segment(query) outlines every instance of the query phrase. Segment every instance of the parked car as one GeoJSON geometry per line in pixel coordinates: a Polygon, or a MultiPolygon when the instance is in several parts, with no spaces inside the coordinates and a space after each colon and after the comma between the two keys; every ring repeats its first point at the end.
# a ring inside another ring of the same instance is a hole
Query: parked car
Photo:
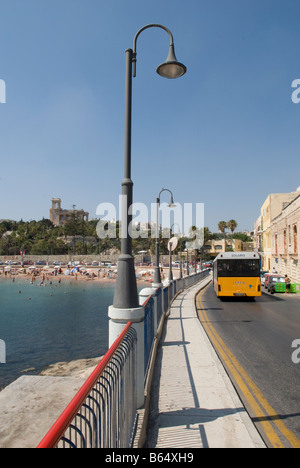
{"type": "Polygon", "coordinates": [[[260,270],[260,275],[263,276],[266,274],[267,274],[271,273],[267,270],[260,270]]]}
{"type": "Polygon", "coordinates": [[[282,276],[270,276],[270,278],[268,282],[268,289],[267,287],[269,293],[274,294],[275,292],[275,287],[276,283],[285,283],[285,278],[282,276]]]}
{"type": "Polygon", "coordinates": [[[265,283],[265,275],[269,273],[270,272],[261,270],[260,274],[261,280],[261,285],[263,286],[265,283]]]}
{"type": "Polygon", "coordinates": [[[282,275],[271,273],[267,273],[265,276],[265,281],[264,286],[266,290],[268,288],[268,284],[270,280],[271,277],[279,277],[282,275]]]}

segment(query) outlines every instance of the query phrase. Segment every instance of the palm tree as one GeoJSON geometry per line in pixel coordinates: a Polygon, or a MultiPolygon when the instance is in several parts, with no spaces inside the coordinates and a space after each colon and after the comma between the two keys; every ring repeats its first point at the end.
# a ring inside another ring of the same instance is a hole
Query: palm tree
{"type": "Polygon", "coordinates": [[[225,230],[227,227],[227,222],[223,221],[220,221],[218,224],[218,228],[220,232],[224,234],[224,251],[226,251],[226,237],[225,230]]]}
{"type": "Polygon", "coordinates": [[[218,228],[220,232],[224,234],[224,238],[225,236],[225,230],[228,226],[227,227],[227,222],[223,221],[220,221],[218,224],[218,228]]]}
{"type": "Polygon", "coordinates": [[[235,229],[236,229],[238,225],[236,221],[234,220],[230,220],[229,222],[228,220],[227,227],[227,228],[231,230],[232,234],[232,236],[235,229]]]}
{"type": "Polygon", "coordinates": [[[237,227],[237,223],[236,221],[232,219],[233,220],[228,221],[227,226],[229,230],[230,228],[232,235],[232,248],[234,251],[233,246],[233,233],[234,231],[237,227]]]}

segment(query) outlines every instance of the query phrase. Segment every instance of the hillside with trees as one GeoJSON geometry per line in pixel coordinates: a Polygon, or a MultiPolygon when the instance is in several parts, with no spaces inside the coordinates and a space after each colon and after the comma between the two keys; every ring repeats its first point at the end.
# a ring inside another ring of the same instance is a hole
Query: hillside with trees
{"type": "MultiPolygon", "coordinates": [[[[100,253],[105,253],[111,250],[120,250],[119,227],[119,222],[117,221],[114,226],[115,238],[108,237],[99,239],[97,232],[98,220],[88,221],[78,220],[75,215],[63,226],[57,227],[48,219],[43,219],[39,221],[31,221],[25,222],[22,220],[18,222],[8,220],[0,221],[0,256],[14,256],[19,255],[21,251],[28,255],[97,255],[100,253]]],[[[155,252],[155,239],[151,237],[151,228],[147,231],[142,236],[132,240],[133,255],[137,255],[141,251],[147,251],[153,256],[155,252]]],[[[233,233],[235,227],[234,223],[229,224],[222,221],[220,233],[211,233],[206,226],[203,231],[204,244],[209,240],[223,238],[224,236],[225,228],[231,229],[231,236],[245,242],[253,240],[245,234],[241,233],[233,233]]],[[[160,255],[168,255],[168,246],[169,230],[164,229],[164,236],[160,235],[160,255]]],[[[179,239],[177,252],[186,250],[186,238],[179,239]]],[[[198,258],[203,257],[204,252],[201,248],[197,253],[198,258]]],[[[196,228],[191,226],[190,233],[192,239],[196,228]]]]}

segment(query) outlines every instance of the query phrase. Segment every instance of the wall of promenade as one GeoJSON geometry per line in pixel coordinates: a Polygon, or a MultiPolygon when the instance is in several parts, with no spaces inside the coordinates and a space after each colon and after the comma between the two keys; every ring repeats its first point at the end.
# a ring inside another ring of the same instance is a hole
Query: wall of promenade
{"type": "MultiPolygon", "coordinates": [[[[87,255],[77,255],[70,254],[66,255],[25,255],[24,261],[30,261],[34,263],[42,261],[50,265],[54,262],[61,262],[64,266],[70,262],[78,261],[82,264],[86,263],[90,264],[95,261],[98,262],[100,261],[100,256],[95,254],[87,255]]],[[[116,263],[119,257],[119,253],[107,255],[101,253],[101,262],[107,262],[116,263]]],[[[5,263],[6,261],[21,262],[22,260],[21,255],[14,255],[10,256],[0,256],[0,262],[5,263]]],[[[169,256],[165,255],[165,256],[161,255],[161,261],[168,263],[169,261],[169,256]]],[[[138,254],[135,258],[135,262],[142,262],[142,256],[138,254]]],[[[173,255],[172,261],[179,260],[179,256],[173,255]]],[[[155,260],[154,255],[150,259],[153,263],[155,260]]]]}
{"type": "MultiPolygon", "coordinates": [[[[90,264],[94,261],[100,262],[100,255],[27,255],[24,257],[24,261],[30,261],[34,263],[39,261],[43,261],[50,264],[50,266],[54,262],[60,262],[64,265],[71,261],[78,261],[82,264],[88,263],[90,264]]],[[[12,261],[21,262],[22,259],[20,255],[16,255],[14,256],[0,256],[0,262],[4,263],[7,261],[12,261]]],[[[118,259],[118,254],[112,255],[107,255],[101,254],[101,262],[116,262],[118,259]]]]}

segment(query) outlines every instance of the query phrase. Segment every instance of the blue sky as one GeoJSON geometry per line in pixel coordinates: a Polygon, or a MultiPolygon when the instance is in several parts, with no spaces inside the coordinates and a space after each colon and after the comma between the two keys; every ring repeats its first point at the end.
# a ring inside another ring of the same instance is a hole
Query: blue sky
{"type": "Polygon", "coordinates": [[[155,28],[144,31],[138,39],[137,76],[133,82],[132,177],[134,184],[134,201],[151,206],[163,186],[171,189],[178,203],[205,203],[205,225],[216,232],[219,220],[237,219],[239,230],[252,229],[262,204],[269,193],[294,191],[299,185],[300,106],[291,101],[292,81],[300,78],[300,5],[299,0],[8,0],[0,0],[0,78],[6,82],[6,104],[0,104],[0,218],[21,219],[27,220],[48,217],[52,197],[61,197],[63,208],[84,208],[95,218],[98,203],[109,202],[117,205],[123,176],[124,134],[125,50],[132,47],[134,35],[143,26],[150,23],[163,24],[173,32],[177,58],[187,66],[187,75],[177,80],[166,80],[155,74],[156,67],[167,57],[169,38],[164,31],[155,28]]]}

